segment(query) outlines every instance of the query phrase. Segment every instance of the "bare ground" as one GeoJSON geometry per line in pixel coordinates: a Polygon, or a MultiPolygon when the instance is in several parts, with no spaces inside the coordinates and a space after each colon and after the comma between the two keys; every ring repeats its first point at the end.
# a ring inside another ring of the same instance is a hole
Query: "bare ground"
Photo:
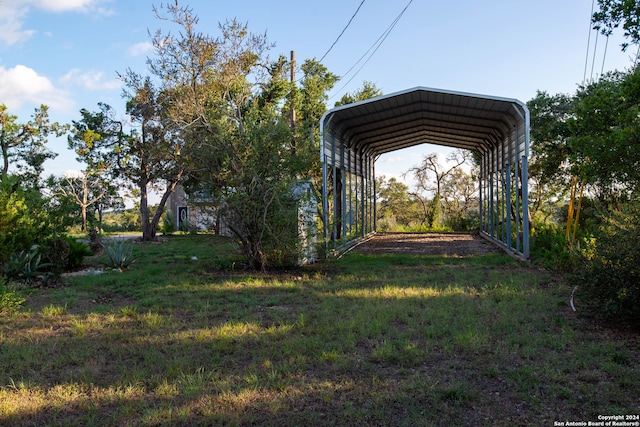
{"type": "Polygon", "coordinates": [[[423,254],[455,256],[466,256],[481,255],[491,253],[500,253],[502,250],[476,233],[378,233],[354,248],[355,252],[366,254],[389,253],[423,254]]]}

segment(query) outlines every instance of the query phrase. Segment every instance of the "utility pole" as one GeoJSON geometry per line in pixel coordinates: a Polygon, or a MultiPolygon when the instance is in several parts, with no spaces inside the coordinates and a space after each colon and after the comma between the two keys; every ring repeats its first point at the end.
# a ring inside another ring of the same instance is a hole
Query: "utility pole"
{"type": "MultiPolygon", "coordinates": [[[[296,53],[292,50],[290,53],[290,80],[293,86],[296,81],[296,53]]],[[[290,116],[291,126],[292,132],[295,127],[296,115],[293,99],[292,98],[291,107],[291,111],[290,116]]]]}

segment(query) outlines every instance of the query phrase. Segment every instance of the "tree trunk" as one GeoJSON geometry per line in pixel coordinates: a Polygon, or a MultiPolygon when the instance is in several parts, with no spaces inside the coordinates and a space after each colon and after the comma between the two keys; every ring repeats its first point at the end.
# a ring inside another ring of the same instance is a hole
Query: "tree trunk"
{"type": "Polygon", "coordinates": [[[81,231],[86,233],[87,229],[87,217],[88,197],[88,180],[85,175],[84,179],[82,181],[82,195],[81,212],[82,218],[81,231]]]}
{"type": "Polygon", "coordinates": [[[141,179],[139,184],[140,196],[140,203],[139,207],[140,211],[142,237],[142,241],[155,241],[156,237],[156,231],[149,219],[148,196],[147,183],[148,185],[147,178],[141,179]]]}
{"type": "Polygon", "coordinates": [[[83,204],[84,205],[81,205],[81,230],[82,232],[86,232],[87,230],[87,206],[83,204]]]}
{"type": "Polygon", "coordinates": [[[151,218],[148,207],[147,180],[144,181],[145,185],[140,185],[141,198],[140,201],[140,213],[142,225],[142,241],[155,241],[158,227],[161,218],[168,199],[170,194],[174,192],[176,186],[180,181],[183,173],[179,173],[173,180],[168,183],[167,187],[153,216],[151,218]]]}
{"type": "Polygon", "coordinates": [[[9,165],[8,150],[5,144],[2,144],[3,165],[2,174],[1,172],[1,177],[5,177],[8,175],[9,165]]]}

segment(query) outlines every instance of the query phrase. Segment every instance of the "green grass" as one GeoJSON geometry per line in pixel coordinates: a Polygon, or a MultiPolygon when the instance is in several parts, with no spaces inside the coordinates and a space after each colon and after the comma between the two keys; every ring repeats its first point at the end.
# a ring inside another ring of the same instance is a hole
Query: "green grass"
{"type": "Polygon", "coordinates": [[[523,267],[504,254],[468,258],[400,255],[368,256],[351,253],[338,261],[271,273],[245,272],[233,246],[223,238],[200,236],[171,236],[164,244],[135,244],[136,262],[128,270],[70,279],[68,286],[21,291],[26,301],[16,310],[0,316],[0,425],[124,426],[129,425],[400,425],[553,425],[553,421],[596,420],[598,414],[638,414],[640,348],[635,334],[603,328],[588,318],[575,316],[566,303],[570,290],[560,279],[543,270],[523,267]]]}

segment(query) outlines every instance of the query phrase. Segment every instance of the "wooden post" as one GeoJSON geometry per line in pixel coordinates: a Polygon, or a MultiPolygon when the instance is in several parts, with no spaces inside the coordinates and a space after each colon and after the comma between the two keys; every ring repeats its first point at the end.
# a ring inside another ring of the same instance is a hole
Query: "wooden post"
{"type": "MultiPolygon", "coordinates": [[[[292,50],[290,54],[290,63],[291,61],[290,68],[290,78],[292,85],[296,83],[296,56],[295,51],[292,50]]],[[[291,124],[291,129],[293,130],[295,126],[296,118],[296,114],[294,104],[292,98],[291,111],[291,118],[290,116],[291,124]]]]}

